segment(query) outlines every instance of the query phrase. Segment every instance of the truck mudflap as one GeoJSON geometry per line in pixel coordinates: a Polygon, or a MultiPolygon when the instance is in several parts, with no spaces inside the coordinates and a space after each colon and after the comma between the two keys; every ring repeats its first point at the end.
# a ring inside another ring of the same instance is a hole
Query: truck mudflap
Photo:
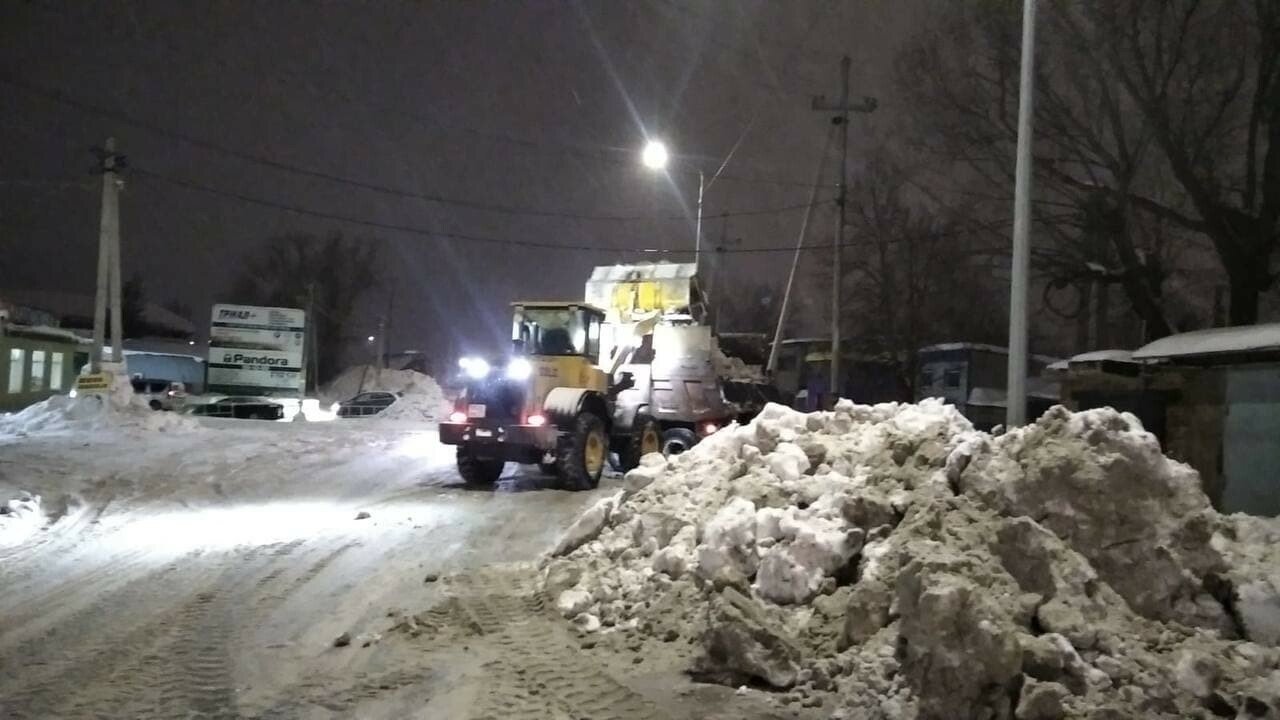
{"type": "Polygon", "coordinates": [[[496,451],[506,447],[521,449],[532,448],[545,451],[550,451],[556,448],[558,433],[557,428],[548,426],[506,425],[489,426],[467,423],[440,423],[439,434],[442,443],[448,445],[460,445],[465,444],[481,446],[487,446],[496,451]]]}

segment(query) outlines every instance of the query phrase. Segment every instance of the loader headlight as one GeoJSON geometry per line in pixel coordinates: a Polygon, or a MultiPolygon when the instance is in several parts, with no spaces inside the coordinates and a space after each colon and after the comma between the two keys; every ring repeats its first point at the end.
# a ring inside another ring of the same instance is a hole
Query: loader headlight
{"type": "Polygon", "coordinates": [[[520,381],[526,380],[532,375],[532,365],[527,359],[520,357],[511,359],[506,368],[506,377],[511,380],[520,381]]]}
{"type": "Polygon", "coordinates": [[[478,380],[486,377],[490,371],[490,367],[487,361],[482,358],[476,357],[465,357],[459,360],[459,366],[470,378],[478,380]]]}

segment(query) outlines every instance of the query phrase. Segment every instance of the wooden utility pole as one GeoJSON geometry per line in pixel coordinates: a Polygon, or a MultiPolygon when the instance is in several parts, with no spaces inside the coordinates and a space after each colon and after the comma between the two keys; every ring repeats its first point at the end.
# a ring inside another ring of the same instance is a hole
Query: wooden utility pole
{"type": "Polygon", "coordinates": [[[833,104],[823,96],[813,97],[812,110],[837,113],[831,121],[841,129],[840,168],[838,182],[838,215],[836,231],[833,240],[832,339],[828,405],[833,405],[839,395],[841,366],[841,319],[843,264],[842,254],[843,234],[846,221],[848,139],[849,112],[871,113],[878,105],[876,98],[864,97],[858,105],[849,105],[849,76],[851,60],[846,54],[841,60],[841,85],[839,102],[833,104]]]}

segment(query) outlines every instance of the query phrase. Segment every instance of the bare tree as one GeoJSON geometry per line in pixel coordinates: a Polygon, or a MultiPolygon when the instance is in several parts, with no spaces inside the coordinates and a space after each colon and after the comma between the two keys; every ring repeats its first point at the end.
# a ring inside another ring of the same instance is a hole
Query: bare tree
{"type": "Polygon", "coordinates": [[[314,332],[318,358],[318,382],[322,383],[332,378],[340,369],[338,365],[354,308],[359,300],[374,286],[376,279],[377,241],[372,239],[346,239],[338,232],[323,238],[311,234],[297,233],[270,238],[256,254],[246,260],[236,286],[237,301],[300,308],[312,308],[315,312],[307,318],[314,332]]]}
{"type": "Polygon", "coordinates": [[[985,248],[982,234],[940,215],[917,198],[911,201],[912,174],[884,158],[870,161],[862,178],[851,187],[849,210],[853,245],[847,285],[849,336],[861,352],[896,363],[903,387],[913,388],[916,377],[916,352],[921,346],[944,341],[1001,343],[1004,332],[1003,314],[991,310],[1003,307],[1003,285],[997,285],[989,265],[994,255],[985,248]]]}
{"type": "Polygon", "coordinates": [[[1277,222],[1280,218],[1280,38],[1280,1],[1268,0],[1082,0],[1058,14],[1062,28],[1067,29],[1090,66],[1115,78],[1135,105],[1168,170],[1180,186],[1191,210],[1139,197],[1145,209],[1209,237],[1230,283],[1230,324],[1256,323],[1260,296],[1276,279],[1271,266],[1277,245],[1277,222]]]}
{"type": "MultiPolygon", "coordinates": [[[[1089,60],[1092,53],[1073,24],[1068,2],[1047,6],[1038,51],[1034,168],[1036,173],[1034,267],[1045,284],[1047,302],[1054,307],[1050,293],[1074,287],[1084,306],[1093,295],[1104,298],[1110,286],[1119,286],[1151,339],[1170,333],[1165,286],[1176,244],[1186,242],[1194,227],[1171,233],[1167,224],[1180,217],[1181,192],[1157,161],[1153,134],[1120,80],[1102,64],[1089,60]]],[[[959,197],[967,210],[983,213],[987,221],[1007,217],[1012,190],[1018,97],[1020,3],[1003,1],[978,4],[945,2],[936,6],[937,25],[908,46],[901,57],[903,86],[915,103],[922,133],[921,149],[946,162],[946,170],[936,173],[934,186],[959,197]]],[[[1007,236],[1007,225],[987,222],[1007,236]]]]}

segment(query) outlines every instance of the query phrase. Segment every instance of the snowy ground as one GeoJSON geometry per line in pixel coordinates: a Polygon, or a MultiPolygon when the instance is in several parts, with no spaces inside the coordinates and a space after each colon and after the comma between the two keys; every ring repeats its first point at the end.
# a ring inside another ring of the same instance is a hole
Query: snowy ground
{"type": "Polygon", "coordinates": [[[273,423],[204,419],[197,423],[160,423],[147,419],[118,429],[54,427],[23,435],[0,433],[0,549],[0,718],[175,717],[334,718],[651,718],[774,717],[730,689],[695,685],[652,666],[639,673],[629,656],[583,663],[576,634],[521,586],[530,575],[517,565],[545,552],[582,509],[619,488],[618,478],[606,479],[597,492],[573,493],[547,488],[547,480],[512,467],[496,491],[458,485],[450,449],[440,445],[431,426],[409,423],[273,423]],[[351,645],[334,647],[345,632],[351,645]]]}

